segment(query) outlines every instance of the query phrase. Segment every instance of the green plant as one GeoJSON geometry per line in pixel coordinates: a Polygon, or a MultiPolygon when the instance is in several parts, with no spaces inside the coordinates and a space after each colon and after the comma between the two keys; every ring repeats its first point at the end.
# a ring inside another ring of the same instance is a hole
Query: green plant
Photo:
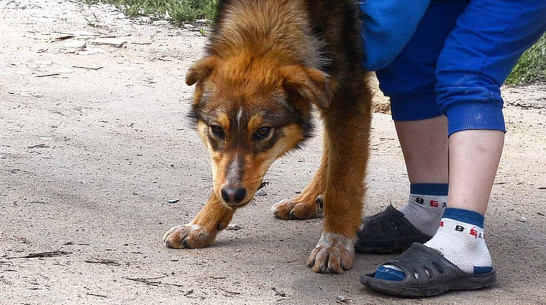
{"type": "Polygon", "coordinates": [[[507,77],[506,83],[510,85],[520,85],[533,83],[546,81],[546,33],[530,48],[524,53],[512,70],[511,74],[507,77]]]}
{"type": "Polygon", "coordinates": [[[158,19],[163,18],[168,15],[175,24],[181,24],[184,22],[190,22],[202,18],[210,20],[214,19],[218,0],[83,0],[89,4],[104,3],[113,4],[121,10],[127,15],[133,17],[144,15],[151,16],[158,19]]]}

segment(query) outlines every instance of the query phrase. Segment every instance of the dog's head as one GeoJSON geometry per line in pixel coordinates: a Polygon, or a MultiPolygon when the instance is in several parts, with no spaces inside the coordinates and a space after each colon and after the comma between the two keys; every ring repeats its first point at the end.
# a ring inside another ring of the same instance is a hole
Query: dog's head
{"type": "Polygon", "coordinates": [[[263,177],[273,161],[298,145],[309,136],[312,128],[311,113],[313,103],[321,108],[327,108],[329,100],[325,74],[319,70],[296,64],[281,65],[278,61],[254,58],[243,55],[226,59],[211,55],[195,63],[186,74],[186,83],[190,85],[196,84],[192,112],[198,132],[208,149],[212,158],[214,193],[229,207],[236,208],[247,204],[261,185],[263,177]]]}

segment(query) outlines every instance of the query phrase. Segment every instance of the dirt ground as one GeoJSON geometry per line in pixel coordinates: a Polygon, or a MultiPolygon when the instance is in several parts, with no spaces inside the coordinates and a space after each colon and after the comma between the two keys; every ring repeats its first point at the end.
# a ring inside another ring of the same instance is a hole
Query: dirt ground
{"type": "MultiPolygon", "coordinates": [[[[163,21],[151,22],[145,18],[132,21],[110,6],[87,6],[65,0],[0,0],[0,304],[384,304],[546,304],[546,85],[505,89],[507,127],[506,144],[486,220],[488,243],[500,278],[495,288],[471,292],[454,292],[430,299],[403,299],[387,297],[371,292],[358,283],[358,276],[390,258],[385,255],[358,255],[353,269],[340,275],[315,274],[304,265],[307,257],[319,238],[322,220],[282,221],[274,218],[269,209],[273,203],[294,195],[303,188],[317,166],[320,155],[320,129],[304,148],[276,162],[264,180],[269,183],[252,204],[235,214],[232,229],[221,233],[212,247],[195,250],[176,250],[164,248],[161,240],[163,233],[173,225],[189,222],[209,196],[211,182],[210,166],[206,151],[186,117],[192,89],[183,83],[185,71],[201,54],[205,41],[197,26],[174,28],[163,21]]],[[[365,215],[376,213],[390,204],[401,206],[408,192],[407,175],[389,114],[375,113],[373,119],[372,153],[369,169],[365,215]]]]}

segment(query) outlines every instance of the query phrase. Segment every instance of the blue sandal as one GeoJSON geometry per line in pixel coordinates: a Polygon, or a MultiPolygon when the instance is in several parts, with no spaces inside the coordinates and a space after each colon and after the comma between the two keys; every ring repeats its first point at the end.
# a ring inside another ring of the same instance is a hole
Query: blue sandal
{"type": "Polygon", "coordinates": [[[415,297],[434,296],[452,290],[470,290],[483,288],[493,285],[496,281],[496,270],[492,268],[489,272],[478,274],[464,272],[456,266],[443,257],[440,252],[415,242],[410,248],[398,257],[382,265],[393,265],[401,269],[405,274],[405,278],[400,281],[387,280],[375,278],[375,273],[361,275],[360,280],[361,283],[371,289],[382,293],[396,296],[415,297]]]}

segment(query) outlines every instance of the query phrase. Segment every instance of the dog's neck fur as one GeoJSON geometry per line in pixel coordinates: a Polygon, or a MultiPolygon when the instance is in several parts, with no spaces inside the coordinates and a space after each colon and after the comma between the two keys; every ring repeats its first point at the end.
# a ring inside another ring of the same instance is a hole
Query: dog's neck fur
{"type": "Polygon", "coordinates": [[[217,19],[217,26],[207,50],[210,55],[216,55],[224,59],[236,56],[248,56],[256,58],[266,57],[284,59],[290,58],[295,61],[290,63],[283,62],[279,64],[300,64],[308,67],[319,68],[323,66],[324,60],[320,55],[323,44],[319,38],[314,36],[309,25],[308,16],[302,16],[301,13],[306,4],[301,0],[276,0],[276,5],[272,5],[267,1],[245,0],[230,0],[220,6],[217,19]]]}

